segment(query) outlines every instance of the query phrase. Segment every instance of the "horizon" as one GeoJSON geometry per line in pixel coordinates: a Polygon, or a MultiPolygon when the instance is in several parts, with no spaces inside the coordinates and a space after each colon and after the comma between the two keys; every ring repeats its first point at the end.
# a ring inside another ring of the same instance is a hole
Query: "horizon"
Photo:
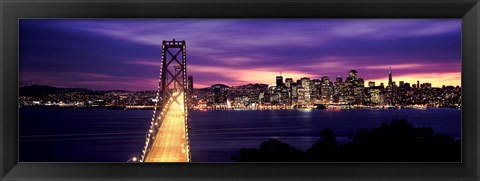
{"type": "MultiPolygon", "coordinates": [[[[127,91],[132,92],[151,91],[159,91],[157,90],[133,90],[113,89],[101,89],[103,90],[96,89],[92,89],[81,87],[65,87],[48,85],[36,84],[32,84],[28,85],[24,85],[18,87],[20,88],[22,87],[35,86],[47,86],[57,88],[77,89],[86,89],[94,91],[127,91]]],[[[255,83],[247,83],[245,84],[232,86],[227,84],[223,84],[231,88],[234,87],[243,86],[251,84],[253,85],[258,84],[271,86],[275,84],[255,83]]],[[[204,89],[213,87],[213,86],[218,84],[222,84],[223,83],[216,83],[206,87],[197,87],[193,89],[204,89]]],[[[454,87],[459,86],[461,89],[461,85],[455,85],[457,86],[451,85],[432,86],[432,88],[442,88],[442,86],[452,86],[454,87]]],[[[368,81],[364,81],[364,87],[366,88],[370,87],[368,85],[368,81]]],[[[375,86],[380,86],[381,82],[377,84],[377,82],[375,82],[375,86]]],[[[420,83],[431,83],[429,82],[423,82],[419,79],[420,83]]],[[[318,79],[316,78],[314,78],[308,77],[306,77],[311,79],[309,80],[318,79]]],[[[409,82],[403,82],[406,83],[410,83],[410,86],[414,85],[413,84],[409,82]]],[[[297,79],[293,79],[294,83],[297,79]]],[[[285,77],[283,77],[283,80],[285,80],[285,77]]],[[[396,83],[398,82],[394,81],[392,81],[396,83]]],[[[319,79],[321,79],[322,78],[318,78],[319,79]]],[[[386,85],[386,83],[383,84],[386,85]]],[[[343,81],[343,76],[342,79],[343,81]]]]}
{"type": "Polygon", "coordinates": [[[84,88],[92,90],[112,90],[143,91],[156,90],[159,72],[162,40],[185,40],[187,45],[187,74],[192,75],[195,89],[205,88],[215,84],[224,84],[230,86],[236,86],[259,83],[270,85],[275,83],[275,77],[281,73],[283,77],[297,80],[304,76],[319,80],[322,76],[329,76],[332,82],[338,74],[345,79],[349,70],[354,69],[359,72],[358,77],[364,79],[366,85],[373,80],[377,86],[388,81],[388,67],[392,65],[393,79],[397,84],[402,81],[414,84],[418,79],[420,83],[431,82],[433,87],[452,86],[461,86],[461,19],[275,19],[252,19],[175,19],[131,20],[78,19],[74,20],[54,19],[21,19],[20,24],[20,79],[19,86],[36,84],[67,88],[84,88]],[[163,27],[182,27],[179,29],[167,29],[163,27]]]}

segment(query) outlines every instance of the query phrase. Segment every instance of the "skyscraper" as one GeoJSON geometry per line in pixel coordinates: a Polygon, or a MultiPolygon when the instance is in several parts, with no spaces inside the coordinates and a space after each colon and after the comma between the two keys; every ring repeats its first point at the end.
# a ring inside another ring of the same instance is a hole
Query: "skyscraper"
{"type": "Polygon", "coordinates": [[[336,79],[336,83],[340,84],[341,82],[342,84],[342,78],[339,74],[336,79]]]}
{"type": "Polygon", "coordinates": [[[291,105],[292,103],[293,98],[292,100],[293,95],[292,93],[293,85],[294,83],[292,78],[286,78],[285,81],[285,87],[288,95],[287,97],[287,101],[288,105],[291,105]]]}
{"type": "Polygon", "coordinates": [[[276,86],[278,87],[283,86],[283,76],[279,75],[280,76],[276,76],[276,86]]]}
{"type": "Polygon", "coordinates": [[[300,79],[301,83],[301,88],[303,89],[297,89],[297,92],[299,92],[299,98],[300,96],[300,91],[303,98],[302,100],[304,104],[306,103],[310,103],[311,99],[311,94],[310,85],[311,83],[310,78],[306,77],[304,77],[300,79]]]}
{"type": "Polygon", "coordinates": [[[187,85],[187,93],[188,99],[187,99],[189,103],[190,106],[193,106],[193,76],[191,75],[188,76],[187,85]]]}
{"type": "Polygon", "coordinates": [[[358,78],[358,72],[355,70],[350,70],[349,74],[349,78],[352,80],[357,80],[358,78]]]}
{"type": "Polygon", "coordinates": [[[333,93],[333,89],[331,85],[330,86],[330,81],[328,76],[323,76],[322,79],[321,88],[320,86],[321,92],[320,99],[322,103],[330,103],[333,93]]]}
{"type": "Polygon", "coordinates": [[[343,95],[344,93],[344,87],[342,83],[342,78],[339,74],[336,79],[336,81],[334,85],[334,93],[333,93],[334,95],[333,100],[334,98],[334,102],[344,101],[343,95]]]}
{"type": "Polygon", "coordinates": [[[219,85],[215,85],[214,88],[214,101],[215,103],[219,103],[222,102],[221,87],[219,85]]]}
{"type": "Polygon", "coordinates": [[[193,77],[194,76],[190,75],[188,77],[188,89],[191,93],[193,90],[193,77]]]}
{"type": "Polygon", "coordinates": [[[370,86],[368,87],[374,87],[375,86],[375,82],[373,81],[369,81],[368,85],[370,86]]]}
{"type": "Polygon", "coordinates": [[[324,76],[320,79],[322,80],[321,84],[324,85],[329,85],[330,81],[329,77],[328,76],[324,76]]]}
{"type": "Polygon", "coordinates": [[[392,84],[392,74],[391,65],[389,68],[389,79],[388,86],[393,87],[392,84]]]}
{"type": "Polygon", "coordinates": [[[362,88],[364,87],[364,79],[363,78],[359,78],[358,81],[358,86],[362,88]]]}
{"type": "Polygon", "coordinates": [[[394,82],[392,80],[392,70],[390,65],[389,70],[389,78],[388,82],[387,89],[388,104],[393,105],[394,105],[394,92],[393,90],[394,86],[394,82]]]}
{"type": "Polygon", "coordinates": [[[291,84],[291,92],[292,102],[296,102],[297,100],[297,95],[298,97],[297,90],[297,84],[298,83],[294,82],[291,84]]]}
{"type": "Polygon", "coordinates": [[[228,86],[221,84],[216,84],[211,87],[214,89],[214,102],[217,103],[226,103],[227,99],[227,94],[228,86]]]}
{"type": "Polygon", "coordinates": [[[288,88],[290,88],[292,83],[293,83],[293,79],[291,78],[286,78],[285,81],[285,86],[288,88]]]}

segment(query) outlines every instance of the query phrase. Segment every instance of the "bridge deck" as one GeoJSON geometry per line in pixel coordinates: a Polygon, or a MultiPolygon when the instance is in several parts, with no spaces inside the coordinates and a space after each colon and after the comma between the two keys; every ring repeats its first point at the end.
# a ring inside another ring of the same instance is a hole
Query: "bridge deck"
{"type": "Polygon", "coordinates": [[[145,162],[188,162],[188,153],[187,146],[186,131],[184,103],[184,97],[182,93],[178,94],[178,93],[170,98],[170,103],[168,107],[163,116],[163,120],[159,130],[154,138],[154,141],[148,154],[146,155],[145,162]],[[173,101],[174,97],[177,97],[177,101],[173,101]]]}

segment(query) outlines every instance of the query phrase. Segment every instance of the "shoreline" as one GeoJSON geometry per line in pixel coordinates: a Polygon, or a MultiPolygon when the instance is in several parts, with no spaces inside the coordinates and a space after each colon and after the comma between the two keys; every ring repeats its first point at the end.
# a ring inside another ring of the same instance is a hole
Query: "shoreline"
{"type": "MultiPolygon", "coordinates": [[[[363,107],[341,108],[287,108],[283,107],[279,108],[220,108],[190,109],[189,110],[205,111],[210,110],[214,111],[247,110],[256,110],[260,111],[267,110],[324,110],[329,111],[352,110],[391,110],[414,109],[418,110],[437,109],[450,109],[461,110],[461,108],[449,107],[433,107],[419,108],[407,106],[402,108],[394,108],[386,107],[382,108],[374,107],[363,107]]],[[[97,109],[118,110],[154,110],[154,106],[138,106],[134,107],[114,106],[19,106],[19,108],[40,108],[63,109],[97,109]]],[[[162,107],[156,107],[159,109],[162,107]]]]}

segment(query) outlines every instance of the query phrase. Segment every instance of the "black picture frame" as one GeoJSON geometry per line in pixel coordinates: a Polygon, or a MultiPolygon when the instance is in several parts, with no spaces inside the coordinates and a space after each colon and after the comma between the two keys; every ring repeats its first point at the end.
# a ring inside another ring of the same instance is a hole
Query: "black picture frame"
{"type": "Polygon", "coordinates": [[[132,0],[40,0],[36,1],[26,0],[0,0],[0,56],[0,180],[209,180],[453,180],[474,181],[480,178],[479,140],[480,96],[480,0],[298,0],[243,0],[163,0],[159,1],[147,0],[138,1],[132,0]],[[462,163],[191,163],[187,164],[177,163],[18,163],[18,18],[462,18],[462,163]]]}

